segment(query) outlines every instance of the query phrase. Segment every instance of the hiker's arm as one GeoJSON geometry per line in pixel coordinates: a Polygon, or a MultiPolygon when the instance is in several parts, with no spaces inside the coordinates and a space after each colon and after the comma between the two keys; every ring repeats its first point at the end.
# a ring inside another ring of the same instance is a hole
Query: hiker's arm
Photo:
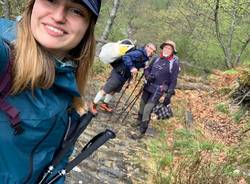
{"type": "Polygon", "coordinates": [[[168,88],[167,92],[171,93],[172,94],[173,94],[177,83],[177,80],[179,72],[179,61],[178,61],[173,64],[173,68],[171,76],[171,82],[168,88]]]}
{"type": "Polygon", "coordinates": [[[139,58],[141,53],[138,51],[133,51],[131,52],[130,52],[124,55],[123,58],[123,62],[126,67],[131,71],[132,68],[135,68],[134,63],[137,59],[138,58],[139,58]]]}
{"type": "Polygon", "coordinates": [[[157,57],[155,57],[151,59],[145,68],[144,71],[145,78],[148,80],[149,77],[150,79],[150,75],[154,62],[156,61],[157,57]]]}

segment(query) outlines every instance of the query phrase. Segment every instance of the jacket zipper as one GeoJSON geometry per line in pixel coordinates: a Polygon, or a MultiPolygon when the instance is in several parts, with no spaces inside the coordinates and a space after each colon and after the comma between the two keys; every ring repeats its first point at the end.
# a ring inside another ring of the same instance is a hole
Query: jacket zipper
{"type": "Polygon", "coordinates": [[[33,172],[33,160],[34,154],[36,150],[39,146],[49,135],[55,126],[57,121],[54,122],[56,123],[52,123],[52,125],[49,130],[46,134],[35,146],[32,150],[29,158],[29,173],[28,175],[23,183],[25,184],[29,184],[29,180],[31,179],[33,172]]]}

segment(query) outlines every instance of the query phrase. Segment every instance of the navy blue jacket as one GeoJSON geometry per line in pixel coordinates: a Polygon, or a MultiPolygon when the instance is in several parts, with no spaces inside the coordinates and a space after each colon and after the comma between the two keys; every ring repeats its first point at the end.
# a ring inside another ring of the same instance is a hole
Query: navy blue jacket
{"type": "Polygon", "coordinates": [[[157,57],[153,59],[151,63],[145,70],[145,78],[147,79],[151,78],[148,82],[145,87],[146,90],[152,93],[159,89],[162,92],[168,92],[173,93],[177,83],[177,80],[179,72],[179,61],[178,57],[174,55],[173,59],[169,60],[171,61],[166,60],[166,58],[161,58],[157,57]],[[171,68],[170,66],[170,62],[173,62],[171,68]]]}
{"type": "Polygon", "coordinates": [[[138,69],[143,68],[145,67],[145,63],[149,60],[149,56],[148,58],[145,48],[139,48],[135,50],[127,53],[119,60],[118,60],[111,64],[114,68],[115,71],[120,74],[125,79],[127,79],[131,77],[131,73],[130,70],[134,67],[138,69]]]}

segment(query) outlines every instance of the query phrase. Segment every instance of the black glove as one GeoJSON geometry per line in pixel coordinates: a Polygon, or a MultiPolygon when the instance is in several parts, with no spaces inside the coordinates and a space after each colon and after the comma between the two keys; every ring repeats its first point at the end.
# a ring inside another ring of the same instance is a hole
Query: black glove
{"type": "Polygon", "coordinates": [[[147,81],[147,82],[152,83],[150,82],[154,82],[155,78],[154,74],[150,73],[149,75],[145,76],[145,77],[147,81]]]}
{"type": "Polygon", "coordinates": [[[163,103],[165,106],[169,105],[171,101],[171,96],[173,96],[169,93],[166,93],[166,95],[164,99],[163,103]]]}

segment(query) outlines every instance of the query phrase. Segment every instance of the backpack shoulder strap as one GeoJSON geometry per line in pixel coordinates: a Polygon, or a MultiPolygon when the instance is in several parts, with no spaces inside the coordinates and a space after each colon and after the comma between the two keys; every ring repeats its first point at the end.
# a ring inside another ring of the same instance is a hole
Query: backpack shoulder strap
{"type": "Polygon", "coordinates": [[[174,56],[170,61],[169,66],[169,70],[171,74],[172,72],[174,63],[177,63],[178,61],[176,56],[174,56]]]}
{"type": "Polygon", "coordinates": [[[160,59],[160,57],[156,56],[158,57],[154,57],[151,61],[149,65],[150,65],[150,67],[154,64],[158,62],[160,59]]]}
{"type": "Polygon", "coordinates": [[[0,93],[1,97],[3,96],[7,96],[8,91],[9,92],[11,85],[11,75],[12,61],[8,60],[10,61],[7,61],[6,66],[1,76],[0,77],[0,82],[1,80],[0,87],[0,93]]]}
{"type": "Polygon", "coordinates": [[[6,103],[6,98],[9,94],[11,87],[12,78],[11,77],[11,72],[14,60],[13,55],[13,54],[11,51],[11,47],[9,44],[9,60],[8,60],[4,71],[0,77],[0,108],[8,117],[11,124],[11,127],[15,129],[14,134],[15,135],[21,134],[24,130],[20,125],[20,123],[21,121],[19,116],[20,112],[13,106],[7,102],[6,103]]]}

